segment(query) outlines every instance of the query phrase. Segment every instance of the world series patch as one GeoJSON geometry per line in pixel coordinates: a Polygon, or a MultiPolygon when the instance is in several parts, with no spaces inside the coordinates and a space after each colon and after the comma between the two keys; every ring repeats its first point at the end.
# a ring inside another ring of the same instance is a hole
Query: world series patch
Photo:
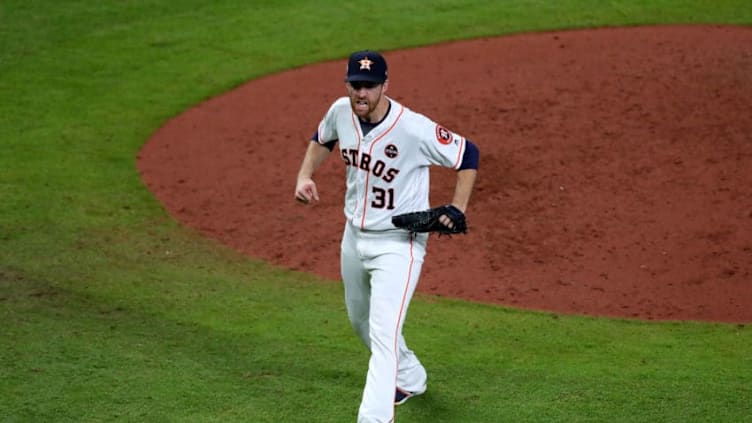
{"type": "Polygon", "coordinates": [[[386,146],[384,150],[384,154],[389,158],[396,158],[398,155],[398,150],[397,148],[394,144],[390,144],[386,146]]]}
{"type": "Polygon", "coordinates": [[[452,142],[453,136],[451,132],[447,129],[440,125],[436,125],[436,136],[438,142],[444,145],[448,145],[452,142]]]}

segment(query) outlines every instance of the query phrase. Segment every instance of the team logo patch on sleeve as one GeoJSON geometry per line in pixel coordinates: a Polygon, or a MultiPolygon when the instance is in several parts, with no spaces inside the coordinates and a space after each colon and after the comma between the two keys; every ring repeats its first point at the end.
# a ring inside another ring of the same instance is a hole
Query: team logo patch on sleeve
{"type": "Polygon", "coordinates": [[[444,145],[448,145],[452,142],[453,138],[453,134],[447,129],[440,125],[436,125],[436,136],[438,142],[444,145]]]}

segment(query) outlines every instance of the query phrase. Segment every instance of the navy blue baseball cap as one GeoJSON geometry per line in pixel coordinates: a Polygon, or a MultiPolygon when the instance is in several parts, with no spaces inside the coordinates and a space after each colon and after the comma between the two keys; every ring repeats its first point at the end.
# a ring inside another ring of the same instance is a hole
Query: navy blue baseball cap
{"type": "Polygon", "coordinates": [[[353,82],[360,81],[367,82],[382,83],[387,80],[387,63],[383,56],[377,52],[368,50],[363,50],[351,54],[348,60],[347,71],[345,82],[353,82]]]}

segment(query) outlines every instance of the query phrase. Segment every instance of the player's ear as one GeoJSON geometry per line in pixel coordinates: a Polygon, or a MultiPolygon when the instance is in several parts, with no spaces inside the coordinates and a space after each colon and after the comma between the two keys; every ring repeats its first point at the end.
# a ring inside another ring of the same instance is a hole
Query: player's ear
{"type": "Polygon", "coordinates": [[[383,83],[383,85],[382,92],[386,92],[388,87],[388,80],[385,80],[383,83]]]}

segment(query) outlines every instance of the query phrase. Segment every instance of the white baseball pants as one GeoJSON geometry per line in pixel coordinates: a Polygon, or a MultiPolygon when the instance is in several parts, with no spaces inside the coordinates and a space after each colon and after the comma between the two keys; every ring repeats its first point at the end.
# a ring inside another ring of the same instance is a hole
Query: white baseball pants
{"type": "Polygon", "coordinates": [[[426,249],[428,234],[410,234],[404,231],[362,231],[346,222],[341,247],[341,270],[348,316],[355,331],[371,353],[366,380],[358,416],[358,423],[385,423],[394,421],[394,398],[396,386],[405,391],[421,393],[426,390],[427,375],[424,368],[414,353],[407,347],[402,331],[409,304],[417,286],[426,249]]]}

